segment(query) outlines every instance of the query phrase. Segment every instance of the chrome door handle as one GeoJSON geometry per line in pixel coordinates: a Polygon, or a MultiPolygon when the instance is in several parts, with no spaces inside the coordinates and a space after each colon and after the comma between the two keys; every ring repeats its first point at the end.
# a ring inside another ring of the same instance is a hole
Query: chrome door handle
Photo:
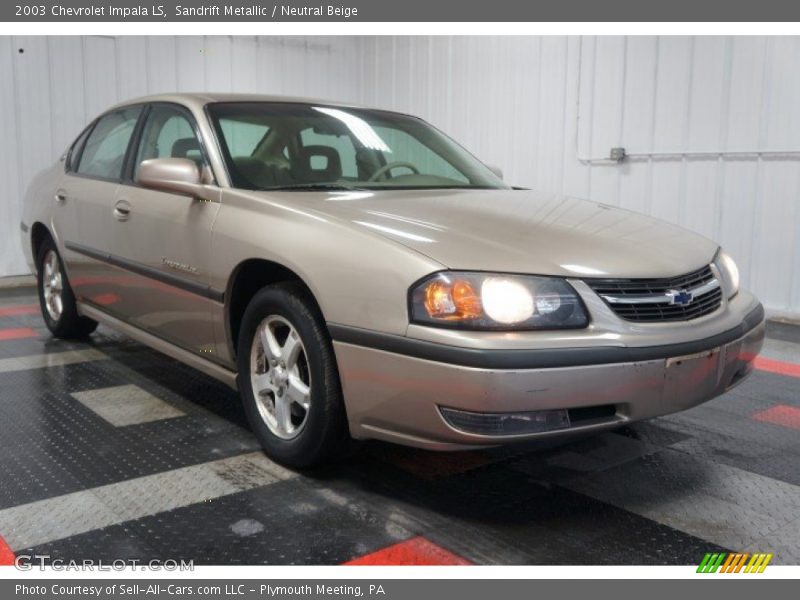
{"type": "Polygon", "coordinates": [[[120,200],[115,204],[114,211],[114,215],[117,220],[124,221],[129,219],[131,211],[131,207],[129,202],[125,200],[120,200]]]}

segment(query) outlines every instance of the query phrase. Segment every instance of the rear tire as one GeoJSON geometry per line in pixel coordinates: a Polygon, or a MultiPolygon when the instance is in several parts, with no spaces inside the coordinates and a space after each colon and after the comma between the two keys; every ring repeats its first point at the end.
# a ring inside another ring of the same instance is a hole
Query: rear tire
{"type": "Polygon", "coordinates": [[[238,385],[249,422],[266,453],[276,461],[293,468],[309,468],[337,458],[349,447],[349,435],[345,410],[333,347],[320,312],[303,287],[295,283],[288,282],[268,286],[257,292],[244,312],[238,342],[238,385]]]}
{"type": "Polygon", "coordinates": [[[58,249],[50,237],[44,240],[39,249],[37,259],[38,272],[37,277],[37,286],[41,310],[46,326],[55,337],[65,339],[86,337],[96,329],[98,324],[93,320],[78,314],[74,295],[68,281],[58,249]]]}

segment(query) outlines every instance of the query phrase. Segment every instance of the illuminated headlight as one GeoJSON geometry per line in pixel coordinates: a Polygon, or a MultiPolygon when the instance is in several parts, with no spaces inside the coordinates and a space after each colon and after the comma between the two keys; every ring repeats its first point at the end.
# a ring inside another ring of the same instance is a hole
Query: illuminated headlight
{"type": "Polygon", "coordinates": [[[717,254],[714,261],[721,276],[722,280],[722,286],[727,298],[731,298],[737,294],[739,290],[740,280],[739,270],[734,261],[730,256],[720,249],[717,254]]]}
{"type": "Polygon", "coordinates": [[[534,300],[531,291],[520,282],[504,277],[487,277],[481,285],[481,302],[486,315],[497,323],[506,324],[516,324],[530,319],[534,313],[534,300]]]}
{"type": "Polygon", "coordinates": [[[531,276],[449,271],[431,275],[414,286],[410,292],[410,310],[412,322],[443,327],[484,330],[510,330],[580,328],[588,325],[587,314],[581,301],[572,287],[564,279],[531,276]]]}

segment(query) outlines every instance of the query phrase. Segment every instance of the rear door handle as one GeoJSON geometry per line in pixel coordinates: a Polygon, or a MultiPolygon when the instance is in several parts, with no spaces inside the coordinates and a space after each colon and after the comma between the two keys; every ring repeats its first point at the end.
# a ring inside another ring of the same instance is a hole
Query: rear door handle
{"type": "Polygon", "coordinates": [[[114,209],[114,215],[117,220],[124,221],[128,220],[130,216],[131,210],[131,206],[129,202],[125,200],[120,200],[116,202],[114,209]]]}

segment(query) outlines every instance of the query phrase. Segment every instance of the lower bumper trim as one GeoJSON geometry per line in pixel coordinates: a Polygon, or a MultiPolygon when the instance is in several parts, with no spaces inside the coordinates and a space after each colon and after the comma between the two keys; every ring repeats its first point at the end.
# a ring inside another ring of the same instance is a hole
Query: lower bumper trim
{"type": "Polygon", "coordinates": [[[594,348],[573,348],[506,350],[493,350],[457,347],[332,323],[327,324],[334,341],[350,344],[426,360],[460,366],[489,369],[536,369],[623,363],[631,363],[662,359],[701,352],[727,344],[740,338],[762,323],[765,315],[763,307],[760,303],[737,326],[714,336],[694,341],[666,345],[642,347],[623,347],[609,346],[594,348]]]}

